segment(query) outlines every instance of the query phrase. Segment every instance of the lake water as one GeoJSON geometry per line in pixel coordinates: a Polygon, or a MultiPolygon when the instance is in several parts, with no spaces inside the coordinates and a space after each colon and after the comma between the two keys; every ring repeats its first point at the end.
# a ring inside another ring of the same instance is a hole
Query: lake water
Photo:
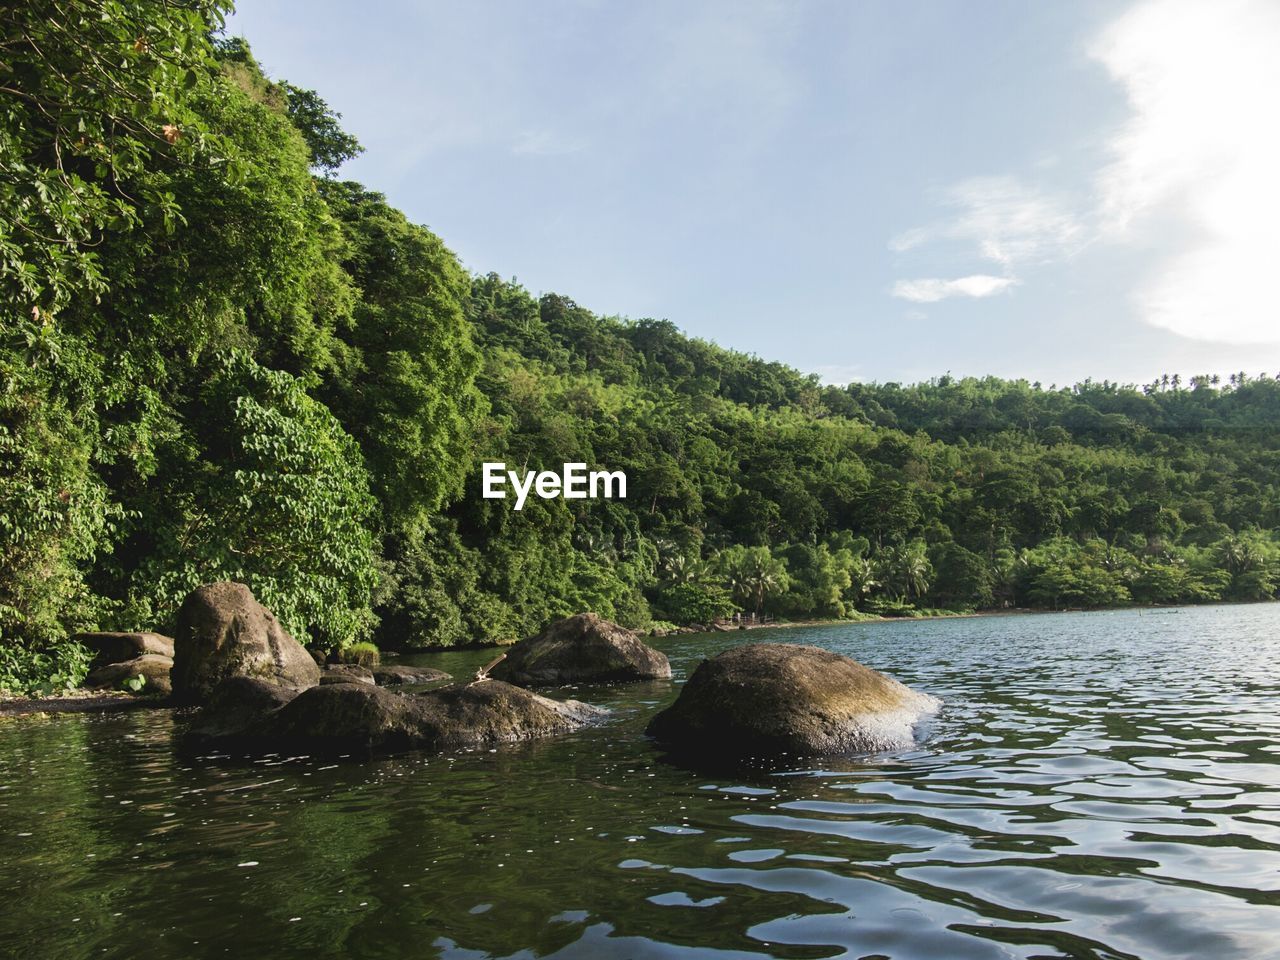
{"type": "MultiPolygon", "coordinates": [[[[1265,605],[882,623],[752,632],[749,639],[817,644],[847,654],[946,700],[916,750],[779,771],[698,772],[669,764],[641,734],[649,716],[675,696],[673,683],[574,691],[575,696],[614,708],[611,722],[556,741],[455,756],[340,761],[277,757],[256,762],[200,761],[175,755],[168,711],[0,719],[0,955],[26,958],[343,957],[366,958],[803,958],[1280,957],[1280,605],[1265,605]]],[[[739,633],[660,639],[680,682],[704,656],[748,637],[739,633]]],[[[491,654],[470,651],[414,658],[464,675],[491,654]]]]}

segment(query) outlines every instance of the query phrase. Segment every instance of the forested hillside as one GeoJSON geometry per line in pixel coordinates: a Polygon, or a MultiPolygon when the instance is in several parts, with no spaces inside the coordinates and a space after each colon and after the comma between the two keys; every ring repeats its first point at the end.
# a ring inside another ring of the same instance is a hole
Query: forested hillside
{"type": "Polygon", "coordinates": [[[1090,383],[1054,390],[1020,382],[940,379],[928,384],[823,386],[813,377],[683,336],[668,322],[600,319],[560,296],[531,297],[517,286],[487,276],[472,283],[472,333],[486,361],[477,381],[490,406],[478,425],[476,458],[544,466],[578,458],[626,470],[632,481],[628,502],[531,501],[518,516],[502,501],[481,500],[477,481],[438,521],[413,582],[431,585],[414,608],[394,610],[402,633],[455,642],[507,623],[506,636],[570,609],[590,607],[635,624],[651,616],[678,622],[701,621],[733,609],[797,618],[850,616],[859,611],[906,614],[913,608],[1060,607],[1271,598],[1278,572],[1275,530],[1280,524],[1280,382],[1234,374],[1227,384],[1160,382],[1141,389],[1090,383]]]}
{"type": "Polygon", "coordinates": [[[737,611],[801,618],[1010,606],[1063,607],[1273,598],[1280,573],[1280,383],[1267,375],[1162,379],[1142,388],[1090,383],[1063,389],[989,379],[839,386],[683,335],[670,322],[596,317],[561,295],[536,296],[493,275],[470,277],[440,239],[337,170],[360,149],[316,93],[264,76],[243,42],[218,39],[223,2],[42,0],[0,12],[0,686],[76,680],[84,655],[67,637],[83,627],[169,629],[180,599],[199,582],[243,579],[302,641],[326,648],[371,638],[384,645],[414,646],[514,640],[557,616],[589,609],[638,628],[659,621],[696,624],[737,611]],[[505,501],[480,499],[480,463],[488,459],[526,470],[579,461],[629,474],[626,501],[530,500],[519,514],[505,501]]]}

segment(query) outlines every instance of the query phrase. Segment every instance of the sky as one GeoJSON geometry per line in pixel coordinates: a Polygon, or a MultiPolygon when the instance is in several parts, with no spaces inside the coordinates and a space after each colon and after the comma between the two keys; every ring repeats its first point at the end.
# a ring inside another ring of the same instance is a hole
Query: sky
{"type": "Polygon", "coordinates": [[[1142,384],[1168,373],[1280,372],[1280,4],[1271,0],[1059,0],[1037,3],[997,0],[669,0],[430,0],[241,0],[226,30],[247,39],[269,75],[321,93],[367,150],[339,174],[360,181],[439,234],[470,270],[516,278],[533,293],[558,292],[601,314],[669,319],[690,334],[816,373],[828,382],[914,382],[941,375],[993,375],[1063,385],[1089,378],[1142,384]]]}

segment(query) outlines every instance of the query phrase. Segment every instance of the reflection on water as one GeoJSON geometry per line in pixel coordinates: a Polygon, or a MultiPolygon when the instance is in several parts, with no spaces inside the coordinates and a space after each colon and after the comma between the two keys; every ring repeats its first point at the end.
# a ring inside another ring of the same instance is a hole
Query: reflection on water
{"type": "MultiPolygon", "coordinates": [[[[727,958],[1280,957],[1280,604],[1144,613],[1127,612],[857,625],[771,632],[770,639],[827,645],[946,699],[915,752],[816,764],[810,769],[709,774],[667,762],[641,735],[650,716],[675,695],[672,683],[575,691],[574,695],[615,708],[610,723],[552,742],[449,757],[408,757],[369,762],[275,757],[251,763],[186,759],[171,750],[175,719],[163,712],[0,720],[0,955],[28,958],[315,957],[727,958]]],[[[662,640],[680,680],[705,656],[744,637],[722,634],[662,640]]],[[[464,676],[489,654],[473,651],[417,658],[464,676]]]]}

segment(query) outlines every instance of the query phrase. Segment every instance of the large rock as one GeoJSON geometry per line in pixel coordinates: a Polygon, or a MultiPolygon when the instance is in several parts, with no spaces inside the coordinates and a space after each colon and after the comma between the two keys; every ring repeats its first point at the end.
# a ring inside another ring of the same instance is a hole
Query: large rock
{"type": "Polygon", "coordinates": [[[603,718],[609,711],[574,700],[557,701],[501,681],[486,680],[462,685],[453,685],[413,696],[420,719],[418,746],[441,751],[482,748],[494,744],[538,739],[569,732],[603,718]]]}
{"type": "Polygon", "coordinates": [[[575,683],[614,683],[667,678],[671,677],[671,668],[665,655],[642,642],[634,633],[592,613],[584,613],[554,622],[540,633],[513,646],[504,659],[489,671],[492,678],[523,686],[548,686],[575,683]]]}
{"type": "Polygon", "coordinates": [[[280,709],[298,695],[297,691],[257,678],[238,676],[227,679],[218,685],[197,713],[187,733],[190,741],[197,745],[239,745],[243,742],[250,744],[263,738],[267,732],[267,721],[280,709]]]}
{"type": "Polygon", "coordinates": [[[849,658],[815,647],[784,644],[754,644],[733,648],[699,664],[673,705],[655,716],[646,732],[674,752],[711,756],[762,757],[847,754],[909,748],[914,742],[914,726],[923,715],[937,709],[941,701],[912,689],[849,658]]]}
{"type": "Polygon", "coordinates": [[[144,677],[146,681],[144,686],[137,692],[141,694],[157,694],[168,696],[171,692],[171,671],[174,663],[170,657],[157,654],[145,654],[126,661],[107,663],[92,670],[86,678],[84,685],[89,688],[102,688],[119,689],[125,681],[138,677],[144,677]]]}
{"type": "Polygon", "coordinates": [[[87,632],[75,635],[73,639],[93,652],[93,666],[99,666],[132,660],[145,655],[158,655],[172,658],[174,654],[174,641],[170,638],[154,632],[87,632]]]}
{"type": "Polygon", "coordinates": [[[320,669],[311,656],[254,597],[248,587],[241,583],[221,582],[199,587],[187,596],[178,614],[172,679],[175,699],[185,702],[198,702],[209,695],[224,680],[238,676],[257,678],[289,689],[300,690],[316,685],[320,678],[320,669]]]}
{"type": "Polygon", "coordinates": [[[417,727],[413,709],[409,699],[368,684],[344,683],[323,685],[302,692],[272,717],[263,732],[264,745],[314,752],[386,751],[391,752],[412,748],[417,727]]]}
{"type": "Polygon", "coordinates": [[[207,707],[194,721],[189,733],[196,743],[269,751],[283,749],[322,753],[374,752],[383,753],[414,749],[441,751],[481,748],[503,743],[534,739],[572,731],[605,715],[604,710],[574,701],[557,702],[503,682],[485,681],[417,694],[400,694],[362,683],[324,684],[299,693],[268,694],[264,683],[240,678],[220,687],[207,707]]]}

